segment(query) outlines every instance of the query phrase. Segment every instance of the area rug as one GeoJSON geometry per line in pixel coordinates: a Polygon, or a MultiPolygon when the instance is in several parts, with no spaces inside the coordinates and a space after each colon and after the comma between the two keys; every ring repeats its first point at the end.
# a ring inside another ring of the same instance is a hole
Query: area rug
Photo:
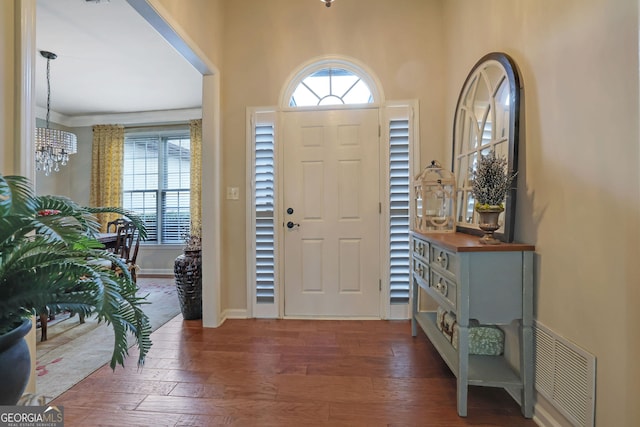
{"type": "MultiPolygon", "coordinates": [[[[94,318],[87,318],[84,324],[80,324],[77,316],[71,317],[66,313],[58,316],[55,323],[48,327],[48,341],[40,342],[40,330],[37,331],[36,362],[36,394],[44,397],[45,401],[49,402],[102,366],[110,362],[113,349],[114,334],[111,327],[103,323],[99,324],[94,318]]],[[[144,306],[145,313],[149,316],[151,325],[154,331],[180,313],[179,303],[173,278],[146,278],[142,277],[137,279],[141,295],[148,295],[149,304],[144,306]]],[[[136,363],[138,352],[136,347],[130,349],[129,356],[125,363],[136,363]]]]}

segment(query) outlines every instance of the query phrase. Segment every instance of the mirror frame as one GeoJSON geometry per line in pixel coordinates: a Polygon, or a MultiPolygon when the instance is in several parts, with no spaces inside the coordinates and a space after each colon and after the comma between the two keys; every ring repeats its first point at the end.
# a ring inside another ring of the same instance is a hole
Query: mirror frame
{"type": "MultiPolygon", "coordinates": [[[[475,101],[477,85],[474,84],[478,78],[482,78],[486,68],[497,66],[502,69],[503,75],[500,80],[506,78],[508,83],[509,99],[509,109],[507,148],[507,166],[509,171],[518,172],[518,151],[520,128],[520,120],[521,82],[515,62],[507,54],[500,52],[492,52],[482,57],[472,68],[465,81],[458,99],[454,117],[453,132],[452,170],[456,178],[456,217],[457,231],[480,236],[484,234],[480,229],[477,221],[478,215],[474,212],[471,222],[462,221],[460,207],[461,201],[466,199],[465,195],[469,190],[469,181],[470,170],[459,171],[459,157],[470,153],[475,150],[479,155],[482,149],[482,144],[478,144],[474,150],[461,151],[468,141],[462,141],[463,133],[458,123],[461,118],[467,117],[463,114],[466,105],[475,101]],[[469,98],[470,92],[473,97],[469,98]]],[[[501,217],[502,227],[495,233],[495,237],[504,242],[512,242],[514,237],[517,186],[518,176],[516,175],[512,188],[506,198],[504,213],[501,217]]],[[[496,90],[494,90],[489,99],[491,111],[495,111],[496,90]]],[[[492,142],[495,136],[492,131],[492,142]]]]}

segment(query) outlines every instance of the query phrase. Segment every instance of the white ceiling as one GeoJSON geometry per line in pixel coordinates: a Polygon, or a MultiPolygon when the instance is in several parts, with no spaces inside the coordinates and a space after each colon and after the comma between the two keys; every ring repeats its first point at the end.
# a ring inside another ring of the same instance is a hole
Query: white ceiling
{"type": "Polygon", "coordinates": [[[202,75],[170,45],[124,0],[111,0],[98,2],[82,0],[37,0],[36,21],[36,103],[39,111],[46,111],[46,59],[39,54],[40,49],[57,53],[57,59],[50,61],[51,101],[52,121],[55,113],[68,117],[200,108],[202,96],[202,75]]]}

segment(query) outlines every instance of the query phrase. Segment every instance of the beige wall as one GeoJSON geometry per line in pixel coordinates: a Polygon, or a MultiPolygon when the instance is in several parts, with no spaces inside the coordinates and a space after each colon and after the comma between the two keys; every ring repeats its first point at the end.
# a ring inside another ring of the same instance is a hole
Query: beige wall
{"type": "Polygon", "coordinates": [[[152,5],[155,4],[162,16],[172,18],[170,24],[177,24],[182,32],[197,46],[210,62],[218,68],[222,68],[222,46],[224,22],[223,15],[223,0],[188,0],[188,3],[183,0],[148,0],[152,5]]]}
{"type": "Polygon", "coordinates": [[[15,133],[13,125],[14,121],[14,53],[15,46],[14,37],[14,5],[12,1],[0,1],[0,94],[2,94],[0,100],[0,174],[9,174],[14,172],[14,146],[13,142],[15,133]]]}
{"type": "Polygon", "coordinates": [[[639,340],[637,314],[633,323],[630,313],[637,312],[637,299],[626,299],[627,294],[637,296],[640,273],[638,268],[640,205],[638,106],[638,6],[636,0],[567,0],[561,1],[449,0],[444,2],[446,36],[445,57],[449,80],[445,97],[447,115],[445,125],[449,141],[455,101],[467,72],[480,57],[489,51],[504,51],[511,55],[520,68],[524,87],[524,111],[525,139],[521,154],[519,183],[526,183],[518,195],[516,239],[536,244],[535,314],[539,321],[597,356],[597,425],[632,426],[638,420],[630,415],[632,406],[637,406],[637,377],[628,373],[636,360],[639,340]]]}
{"type": "MultiPolygon", "coordinates": [[[[225,2],[225,45],[222,74],[223,160],[223,187],[232,186],[245,190],[245,134],[246,107],[255,106],[276,106],[282,90],[291,74],[311,59],[329,55],[350,57],[365,65],[378,77],[387,100],[419,99],[421,132],[423,142],[423,165],[427,159],[443,158],[442,97],[443,93],[442,52],[441,2],[429,0],[401,0],[387,1],[353,0],[338,2],[328,9],[318,1],[282,0],[245,0],[225,2]]],[[[246,309],[246,265],[245,236],[246,212],[245,195],[241,194],[240,200],[224,201],[223,210],[223,307],[233,309],[246,309]]]]}

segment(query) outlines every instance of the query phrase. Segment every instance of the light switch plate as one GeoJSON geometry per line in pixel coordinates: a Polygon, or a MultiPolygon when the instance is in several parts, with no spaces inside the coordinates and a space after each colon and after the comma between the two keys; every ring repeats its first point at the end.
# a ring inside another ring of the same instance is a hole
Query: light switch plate
{"type": "Polygon", "coordinates": [[[239,188],[237,187],[227,187],[227,191],[226,198],[229,200],[238,200],[239,198],[239,188]]]}

